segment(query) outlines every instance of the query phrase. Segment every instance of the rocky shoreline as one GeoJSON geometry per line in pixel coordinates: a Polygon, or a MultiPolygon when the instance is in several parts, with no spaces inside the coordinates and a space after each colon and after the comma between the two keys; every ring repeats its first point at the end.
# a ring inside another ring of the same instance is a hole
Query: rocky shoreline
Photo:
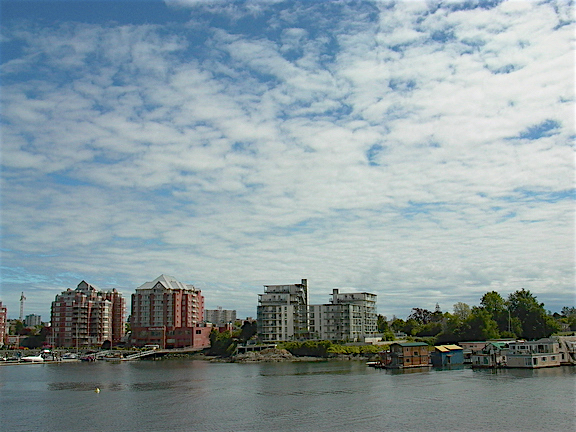
{"type": "Polygon", "coordinates": [[[186,354],[169,354],[162,357],[164,359],[181,359],[200,360],[219,363],[244,363],[289,362],[321,362],[337,360],[344,361],[370,361],[371,357],[352,355],[336,355],[327,357],[296,356],[284,349],[271,348],[260,351],[250,352],[239,354],[229,357],[225,357],[209,356],[202,353],[186,354]]]}
{"type": "Polygon", "coordinates": [[[319,362],[335,360],[350,360],[367,361],[370,359],[364,356],[348,355],[338,355],[327,357],[295,356],[286,349],[271,348],[260,351],[238,354],[229,358],[223,358],[213,359],[210,361],[217,362],[242,363],[280,362],[319,362]]]}

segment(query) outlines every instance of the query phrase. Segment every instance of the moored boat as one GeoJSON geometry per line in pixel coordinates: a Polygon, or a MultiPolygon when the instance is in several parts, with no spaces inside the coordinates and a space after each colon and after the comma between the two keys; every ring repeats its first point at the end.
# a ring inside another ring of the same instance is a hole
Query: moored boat
{"type": "Polygon", "coordinates": [[[38,355],[36,356],[29,356],[23,357],[19,360],[26,362],[44,362],[44,358],[42,356],[38,355]]]}

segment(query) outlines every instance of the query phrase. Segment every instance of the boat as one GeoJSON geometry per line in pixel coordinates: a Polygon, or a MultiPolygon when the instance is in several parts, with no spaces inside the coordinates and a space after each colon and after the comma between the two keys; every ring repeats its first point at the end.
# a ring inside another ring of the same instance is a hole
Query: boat
{"type": "Polygon", "coordinates": [[[29,356],[23,357],[19,360],[26,362],[43,362],[44,360],[44,358],[42,356],[38,355],[36,356],[29,356]]]}
{"type": "Polygon", "coordinates": [[[78,360],[78,356],[76,353],[72,353],[68,352],[69,353],[64,353],[61,358],[62,361],[74,361],[78,360]]]}

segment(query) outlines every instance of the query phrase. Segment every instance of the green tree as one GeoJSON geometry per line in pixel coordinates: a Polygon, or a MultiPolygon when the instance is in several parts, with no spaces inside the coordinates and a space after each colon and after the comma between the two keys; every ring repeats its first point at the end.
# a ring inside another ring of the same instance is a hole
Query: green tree
{"type": "Polygon", "coordinates": [[[379,314],[377,317],[377,326],[378,332],[383,333],[389,329],[389,326],[385,316],[379,314]]]}
{"type": "Polygon", "coordinates": [[[385,316],[381,315],[377,315],[377,328],[379,333],[382,333],[383,337],[382,335],[383,340],[389,341],[394,340],[394,333],[390,327],[385,316]]]}
{"type": "Polygon", "coordinates": [[[454,312],[454,316],[456,316],[459,320],[463,321],[467,319],[470,315],[471,313],[471,309],[469,305],[465,303],[461,302],[457,302],[459,303],[454,304],[453,308],[454,312]]]}
{"type": "Polygon", "coordinates": [[[23,340],[20,344],[23,347],[34,349],[42,347],[42,342],[40,337],[36,335],[31,335],[23,340]]]}
{"type": "Polygon", "coordinates": [[[491,315],[493,320],[496,321],[500,333],[511,331],[511,325],[509,312],[507,303],[498,292],[492,291],[487,293],[482,297],[481,302],[482,307],[491,315]]]}
{"type": "Polygon", "coordinates": [[[391,327],[393,331],[398,332],[403,331],[403,329],[406,323],[405,322],[405,321],[399,318],[395,318],[390,326],[391,327]]]}
{"type": "Polygon", "coordinates": [[[218,356],[225,357],[229,357],[234,354],[235,350],[236,350],[237,342],[232,338],[232,334],[228,331],[226,331],[221,333],[215,329],[211,331],[210,336],[211,345],[208,350],[208,354],[218,356]]]}
{"type": "Polygon", "coordinates": [[[420,324],[426,324],[431,321],[432,321],[433,313],[430,311],[426,309],[418,308],[414,308],[413,307],[412,312],[408,317],[408,321],[412,319],[416,321],[420,324]]]}
{"type": "Polygon", "coordinates": [[[572,331],[576,330],[576,308],[574,307],[563,307],[561,313],[560,322],[567,324],[569,329],[572,331]]]}
{"type": "Polygon", "coordinates": [[[442,323],[442,332],[437,335],[436,342],[439,343],[455,343],[461,340],[461,332],[463,320],[458,316],[454,314],[446,314],[442,323]]]}
{"type": "Polygon", "coordinates": [[[442,332],[442,323],[438,322],[429,322],[429,323],[419,326],[417,330],[416,331],[415,335],[421,337],[428,337],[435,336],[442,332]]]}
{"type": "Polygon", "coordinates": [[[474,306],[471,311],[470,316],[464,321],[460,331],[460,340],[475,341],[473,340],[481,341],[491,339],[495,339],[499,337],[498,324],[492,319],[492,315],[484,308],[474,306]]]}
{"type": "Polygon", "coordinates": [[[257,334],[257,325],[256,321],[244,321],[239,335],[239,339],[244,343],[245,343],[255,335],[257,334]]]}
{"type": "Polygon", "coordinates": [[[509,295],[508,300],[510,311],[513,318],[519,322],[519,336],[526,339],[537,339],[550,336],[554,332],[559,330],[559,325],[552,317],[547,314],[543,303],[539,303],[534,295],[528,290],[523,288],[509,295]]]}
{"type": "Polygon", "coordinates": [[[402,329],[401,330],[408,335],[410,335],[414,336],[419,330],[421,326],[421,323],[417,321],[417,320],[413,318],[409,318],[405,323],[402,329]]]}

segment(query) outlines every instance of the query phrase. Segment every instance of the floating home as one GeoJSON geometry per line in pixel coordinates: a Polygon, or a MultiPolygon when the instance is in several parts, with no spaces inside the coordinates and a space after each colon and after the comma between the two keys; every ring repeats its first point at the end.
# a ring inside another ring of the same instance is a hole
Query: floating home
{"type": "Polygon", "coordinates": [[[430,353],[427,344],[422,342],[406,342],[402,343],[392,343],[387,351],[380,353],[380,363],[376,366],[381,367],[395,369],[419,367],[426,367],[430,366],[430,353]]]}
{"type": "Polygon", "coordinates": [[[440,345],[434,347],[434,351],[430,354],[432,365],[436,367],[462,365],[464,362],[463,347],[456,345],[440,345]]]}

